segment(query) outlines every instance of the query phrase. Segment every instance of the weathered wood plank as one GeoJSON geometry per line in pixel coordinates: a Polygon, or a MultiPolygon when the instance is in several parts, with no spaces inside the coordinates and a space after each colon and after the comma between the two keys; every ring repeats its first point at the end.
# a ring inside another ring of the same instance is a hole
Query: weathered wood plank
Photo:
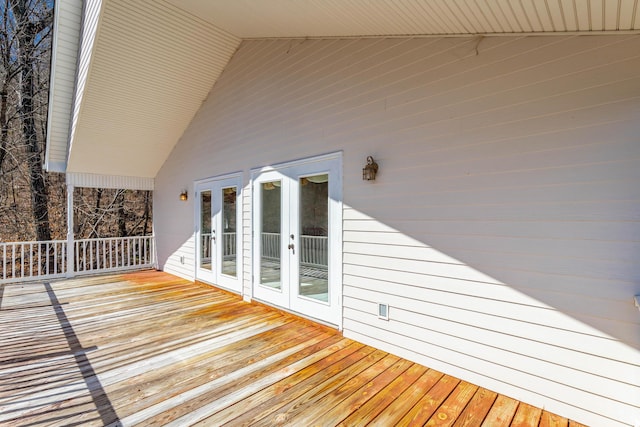
{"type": "Polygon", "coordinates": [[[375,391],[371,390],[373,385],[372,381],[393,366],[397,366],[399,360],[396,356],[385,354],[381,359],[358,374],[336,389],[326,395],[322,399],[322,405],[311,405],[304,410],[304,419],[296,419],[296,421],[304,422],[308,425],[326,425],[337,424],[340,420],[331,421],[331,415],[326,412],[332,409],[332,413],[339,417],[344,416],[345,410],[341,409],[333,410],[336,408],[343,408],[344,403],[350,396],[357,396],[357,392],[365,388],[364,394],[371,395],[375,391]]]}
{"type": "Polygon", "coordinates": [[[336,334],[330,337],[321,349],[311,349],[314,353],[299,360],[306,367],[267,387],[238,402],[231,404],[225,408],[195,425],[220,425],[232,421],[236,425],[249,425],[256,420],[263,418],[272,412],[278,409],[278,402],[284,403],[288,398],[292,398],[296,392],[291,390],[294,386],[303,382],[332,363],[332,357],[337,351],[343,349],[352,343],[348,340],[342,339],[336,334]],[[266,403],[271,402],[272,406],[266,403]],[[260,411],[265,408],[269,409],[260,411]]]}
{"type": "Polygon", "coordinates": [[[398,425],[400,420],[425,394],[429,390],[442,378],[443,374],[434,370],[430,369],[425,372],[409,387],[392,401],[390,405],[376,417],[369,424],[383,426],[398,425]]]}
{"type": "Polygon", "coordinates": [[[520,403],[512,421],[511,424],[512,427],[533,427],[538,426],[542,410],[540,409],[524,403],[520,403]]]}
{"type": "Polygon", "coordinates": [[[482,424],[482,427],[503,426],[510,426],[519,404],[519,402],[515,400],[499,394],[491,409],[482,424]]]}
{"type": "Polygon", "coordinates": [[[539,427],[567,427],[569,422],[566,418],[553,414],[547,411],[543,411],[539,423],[539,427]]]}
{"type": "Polygon", "coordinates": [[[469,403],[453,425],[456,427],[468,427],[481,425],[497,398],[497,393],[488,390],[483,388],[479,388],[469,403]]]}
{"type": "Polygon", "coordinates": [[[332,337],[327,334],[316,330],[313,334],[303,329],[299,330],[301,336],[285,335],[287,344],[274,345],[273,337],[282,332],[281,328],[277,328],[235,344],[215,349],[195,355],[184,360],[179,363],[167,366],[161,369],[153,369],[118,382],[109,387],[108,390],[113,389],[112,395],[115,402],[123,405],[120,414],[124,417],[131,416],[155,405],[161,405],[177,396],[230,374],[243,367],[304,342],[309,343],[309,351],[317,350],[317,346],[327,345],[326,340],[332,337]],[[138,388],[140,383],[146,384],[143,389],[138,388]],[[137,397],[134,401],[128,400],[132,395],[137,397]]]}
{"type": "Polygon", "coordinates": [[[350,416],[344,419],[339,425],[346,426],[363,426],[368,424],[390,405],[397,396],[402,393],[422,375],[427,370],[423,366],[414,364],[409,364],[404,372],[402,372],[395,378],[383,389],[356,410],[352,412],[350,416]]]}
{"type": "Polygon", "coordinates": [[[321,399],[327,394],[347,381],[354,375],[372,365],[384,357],[386,353],[367,346],[338,362],[322,372],[307,380],[307,391],[296,399],[290,400],[275,413],[273,413],[257,421],[254,426],[266,426],[291,424],[296,425],[305,425],[299,421],[304,418],[303,411],[310,404],[320,404],[321,399]]]}
{"type": "Polygon", "coordinates": [[[0,350],[0,423],[10,426],[62,424],[68,425],[101,426],[117,419],[118,425],[321,425],[421,425],[426,424],[466,426],[474,425],[497,426],[505,425],[582,426],[556,416],[400,358],[342,337],[338,332],[260,304],[245,303],[240,297],[207,285],[193,283],[159,272],[135,273],[64,280],[48,284],[6,284],[0,318],[3,340],[0,350]]]}
{"type": "Polygon", "coordinates": [[[318,424],[337,425],[353,412],[359,408],[373,397],[410,366],[405,360],[399,359],[394,356],[387,356],[384,360],[391,358],[396,360],[391,366],[362,387],[349,396],[337,405],[327,411],[324,415],[313,421],[314,424],[318,424]]]}
{"type": "Polygon", "coordinates": [[[192,389],[175,398],[168,399],[155,406],[153,413],[145,410],[145,418],[142,425],[190,425],[201,420],[214,413],[253,394],[263,388],[283,378],[287,377],[298,369],[306,365],[307,361],[303,360],[309,346],[303,343],[299,345],[265,358],[260,358],[242,368],[238,367],[229,374],[221,376],[198,387],[192,389]],[[177,399],[171,407],[167,410],[167,403],[177,399]]]}
{"type": "Polygon", "coordinates": [[[400,425],[413,426],[424,425],[431,417],[454,389],[460,382],[459,379],[446,375],[444,375],[416,404],[399,422],[400,425]]]}
{"type": "Polygon", "coordinates": [[[364,349],[363,345],[344,340],[345,346],[341,348],[335,347],[329,349],[330,351],[321,358],[305,368],[293,374],[287,379],[274,384],[265,390],[263,397],[267,400],[260,400],[258,404],[250,408],[243,406],[234,408],[235,414],[242,414],[231,421],[233,425],[253,425],[259,421],[282,409],[288,403],[298,399],[318,384],[320,384],[326,380],[326,376],[335,375],[349,365],[341,361],[355,352],[364,349]]]}
{"type": "Polygon", "coordinates": [[[449,426],[453,425],[458,417],[478,390],[478,387],[462,380],[436,412],[425,425],[429,427],[434,426],[449,426]]]}

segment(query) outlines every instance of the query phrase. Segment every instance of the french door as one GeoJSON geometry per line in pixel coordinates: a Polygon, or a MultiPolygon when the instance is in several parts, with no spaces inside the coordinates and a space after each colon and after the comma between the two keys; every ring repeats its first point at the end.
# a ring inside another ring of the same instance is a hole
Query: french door
{"type": "Polygon", "coordinates": [[[341,326],[341,235],[342,229],[341,178],[341,157],[334,155],[253,171],[254,228],[253,251],[254,266],[253,293],[255,298],[337,326],[341,326]]]}
{"type": "Polygon", "coordinates": [[[240,197],[242,180],[241,176],[233,176],[224,178],[196,182],[195,189],[197,199],[196,206],[196,279],[204,281],[240,293],[242,289],[241,269],[241,208],[240,197]]]}

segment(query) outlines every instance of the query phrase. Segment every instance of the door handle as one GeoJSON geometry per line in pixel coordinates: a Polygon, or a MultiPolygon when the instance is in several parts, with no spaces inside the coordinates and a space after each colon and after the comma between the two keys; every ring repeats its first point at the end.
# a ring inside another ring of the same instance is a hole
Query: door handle
{"type": "Polygon", "coordinates": [[[292,250],[293,252],[293,254],[295,254],[295,250],[293,242],[292,244],[290,244],[288,245],[288,249],[292,250]]]}

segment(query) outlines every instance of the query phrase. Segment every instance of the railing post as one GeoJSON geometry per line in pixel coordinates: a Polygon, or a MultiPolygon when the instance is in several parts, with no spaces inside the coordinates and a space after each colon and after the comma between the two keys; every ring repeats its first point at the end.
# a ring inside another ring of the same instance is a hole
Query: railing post
{"type": "Polygon", "coordinates": [[[74,232],[73,207],[74,207],[73,199],[74,187],[72,184],[67,184],[67,254],[66,277],[70,278],[75,276],[75,255],[74,232]]]}

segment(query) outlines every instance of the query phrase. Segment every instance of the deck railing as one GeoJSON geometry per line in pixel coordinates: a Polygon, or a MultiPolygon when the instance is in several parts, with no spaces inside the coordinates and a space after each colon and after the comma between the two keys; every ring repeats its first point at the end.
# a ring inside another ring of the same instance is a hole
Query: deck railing
{"type": "Polygon", "coordinates": [[[263,232],[261,235],[261,257],[272,260],[280,260],[280,233],[272,233],[263,232]]]}
{"type": "Polygon", "coordinates": [[[12,242],[6,243],[0,242],[0,283],[47,279],[90,273],[119,271],[152,267],[154,263],[152,236],[138,236],[134,237],[102,238],[75,240],[73,246],[73,261],[69,260],[68,242],[64,240],[58,240],[39,242],[12,242]]]}
{"type": "Polygon", "coordinates": [[[0,283],[11,281],[21,281],[44,277],[52,278],[65,276],[67,271],[67,240],[53,240],[55,241],[35,242],[16,242],[0,243],[0,283]]]}
{"type": "MultiPolygon", "coordinates": [[[[300,238],[300,263],[304,265],[315,266],[328,266],[328,236],[318,236],[302,235],[300,238]]],[[[271,260],[280,260],[280,233],[262,233],[261,242],[262,257],[271,260]]]]}
{"type": "Polygon", "coordinates": [[[328,236],[314,236],[302,235],[300,241],[300,263],[305,265],[320,266],[328,266],[328,236]]]}
{"type": "MultiPolygon", "coordinates": [[[[236,232],[223,232],[223,255],[224,259],[230,259],[236,256],[236,251],[237,241],[236,232]]],[[[203,234],[201,236],[201,261],[205,263],[211,262],[212,239],[212,235],[209,233],[203,234]]]]}
{"type": "Polygon", "coordinates": [[[100,271],[116,271],[151,267],[153,263],[152,250],[153,238],[150,236],[136,236],[134,237],[127,237],[92,239],[83,239],[75,241],[75,269],[76,273],[86,273],[100,271]]]}

